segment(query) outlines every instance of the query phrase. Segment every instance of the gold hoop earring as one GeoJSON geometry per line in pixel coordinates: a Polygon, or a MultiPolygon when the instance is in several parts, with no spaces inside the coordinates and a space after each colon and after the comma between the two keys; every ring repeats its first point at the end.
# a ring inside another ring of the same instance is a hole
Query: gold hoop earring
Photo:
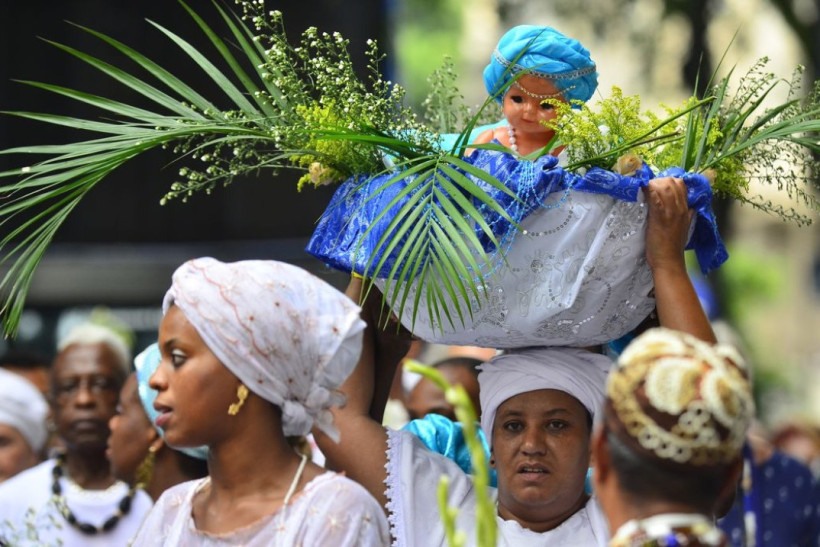
{"type": "Polygon", "coordinates": [[[136,483],[135,487],[144,489],[150,482],[152,478],[156,459],[156,454],[160,447],[151,445],[149,448],[148,453],[138,467],[136,471],[135,482],[136,483]]]}
{"type": "Polygon", "coordinates": [[[238,401],[230,405],[228,409],[228,414],[232,416],[236,416],[244,404],[249,394],[249,390],[244,384],[240,384],[237,389],[237,395],[238,401]]]}

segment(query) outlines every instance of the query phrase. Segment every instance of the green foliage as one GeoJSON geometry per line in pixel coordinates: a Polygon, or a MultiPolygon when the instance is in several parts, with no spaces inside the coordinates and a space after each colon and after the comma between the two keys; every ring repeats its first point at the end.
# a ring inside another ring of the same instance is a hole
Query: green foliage
{"type": "Polygon", "coordinates": [[[396,3],[397,12],[394,17],[401,24],[396,24],[390,29],[393,35],[395,67],[399,67],[401,81],[407,90],[409,103],[415,107],[420,106],[427,93],[428,87],[428,76],[442,61],[444,52],[455,56],[452,60],[455,67],[462,67],[462,58],[457,55],[462,23],[463,3],[459,0],[405,0],[396,3]]]}
{"type": "Polygon", "coordinates": [[[804,98],[800,99],[802,67],[796,68],[790,80],[784,80],[764,69],[769,60],[763,57],[739,81],[736,92],[732,93],[730,87],[731,73],[712,87],[705,99],[690,98],[677,108],[666,107],[664,117],[648,112],[641,113],[639,97],[624,97],[619,88],[614,88],[611,97],[601,100],[593,107],[582,105],[577,110],[553,100],[560,115],[550,124],[555,130],[559,142],[567,145],[571,170],[596,166],[609,169],[625,154],[634,154],[659,170],[675,166],[690,171],[703,172],[711,179],[714,192],[801,225],[811,224],[812,218],[793,207],[785,208],[750,190],[750,182],[755,181],[784,192],[797,207],[804,207],[813,213],[820,212],[820,204],[814,192],[818,189],[815,176],[820,166],[817,159],[820,149],[820,83],[816,82],[804,98]],[[787,100],[772,107],[763,107],[774,88],[786,86],[787,100]]]}
{"type": "MultiPolygon", "coordinates": [[[[472,231],[478,225],[495,241],[477,208],[484,203],[509,220],[507,213],[464,173],[469,173],[510,194],[501,182],[465,163],[460,156],[478,116],[469,119],[454,151],[440,151],[437,134],[404,104],[404,88],[381,78],[379,66],[383,59],[374,41],[367,42],[367,78],[358,78],[348,53],[348,41],[338,34],[319,33],[315,28],[306,29],[297,45],[288,44],[280,11],[265,12],[264,1],[237,0],[242,16],[236,16],[213,2],[229,34],[230,46],[194,11],[180,2],[218,54],[218,65],[169,29],[150,23],[212,79],[220,91],[217,97],[207,98],[156,62],[113,38],[87,28],[79,28],[129,58],[146,77],[139,76],[68,46],[52,44],[148,99],[153,108],[140,107],[77,90],[39,82],[23,82],[88,104],[102,111],[101,119],[83,119],[60,115],[23,112],[6,113],[45,123],[67,126],[93,133],[91,139],[60,145],[40,145],[3,150],[0,154],[25,154],[36,157],[30,165],[0,173],[0,178],[13,180],[0,186],[0,225],[8,228],[0,243],[4,261],[11,265],[0,285],[6,299],[2,311],[5,333],[15,333],[36,267],[65,218],[89,191],[130,159],[155,148],[167,149],[180,164],[179,177],[161,201],[187,198],[197,192],[209,193],[219,184],[230,184],[237,176],[287,168],[306,171],[300,185],[334,183],[353,174],[371,176],[392,171],[393,175],[383,189],[399,184],[407,186],[393,202],[415,192],[392,218],[388,231],[407,236],[407,245],[381,238],[395,254],[397,266],[389,274],[381,271],[384,261],[367,269],[398,279],[387,294],[393,304],[407,297],[408,280],[419,280],[432,309],[455,321],[444,303],[446,294],[453,300],[481,293],[474,273],[492,262],[472,231]],[[453,283],[445,275],[454,273],[466,276],[453,283]]],[[[445,77],[433,89],[450,106],[460,95],[445,77]]]]}
{"type": "MultiPolygon", "coordinates": [[[[613,86],[611,96],[598,102],[594,107],[577,100],[570,104],[552,99],[546,100],[556,108],[557,117],[549,124],[556,132],[558,142],[565,145],[569,158],[569,169],[596,167],[610,169],[624,153],[637,154],[650,164],[654,164],[659,144],[680,137],[679,132],[672,120],[666,123],[651,112],[641,112],[641,102],[638,96],[624,96],[620,88],[613,86]]],[[[669,111],[669,117],[681,116],[679,112],[669,111]]]]}
{"type": "MultiPolygon", "coordinates": [[[[217,53],[212,61],[166,27],[150,23],[217,85],[217,97],[205,97],[161,65],[111,37],[80,26],[82,30],[130,59],[143,77],[62,44],[52,44],[147,99],[152,107],[141,107],[78,90],[37,82],[23,83],[88,104],[101,112],[99,120],[30,112],[6,113],[45,123],[70,127],[94,134],[90,139],[59,145],[39,145],[2,150],[0,154],[23,154],[34,157],[29,165],[0,173],[0,204],[0,223],[6,230],[0,242],[4,262],[12,264],[0,285],[6,297],[2,310],[5,332],[14,334],[35,269],[60,226],[87,193],[130,159],[155,148],[166,149],[180,165],[180,178],[161,200],[182,199],[233,181],[237,176],[288,168],[305,172],[299,186],[334,183],[352,175],[367,177],[390,173],[380,191],[402,188],[373,223],[374,227],[390,211],[393,216],[375,248],[383,248],[381,260],[370,256],[367,271],[387,280],[383,293],[393,309],[402,309],[411,295],[412,283],[424,288],[414,294],[413,322],[421,297],[427,302],[433,324],[454,326],[472,312],[471,299],[483,303],[483,272],[492,270],[504,254],[485,251],[474,232],[481,230],[498,250],[498,242],[478,209],[484,205],[511,222],[509,215],[473,179],[515,196],[503,183],[461,158],[473,128],[489,115],[498,118],[493,96],[474,112],[463,106],[452,63],[448,61],[430,79],[431,94],[425,104],[428,120],[420,119],[405,103],[405,89],[380,77],[381,55],[375,42],[368,42],[366,78],[360,78],[352,65],[345,37],[308,28],[295,46],[287,41],[280,11],[265,12],[264,1],[237,0],[241,17],[213,2],[229,38],[223,39],[192,9],[180,2],[217,53]],[[440,150],[439,131],[462,130],[451,150],[440,150]],[[392,254],[394,266],[386,272],[386,259],[392,254]]],[[[733,96],[724,78],[703,101],[693,98],[664,117],[639,113],[640,102],[617,91],[596,110],[584,107],[577,111],[558,105],[562,115],[556,127],[559,138],[569,145],[573,169],[598,165],[609,169],[624,153],[640,154],[660,167],[675,165],[694,170],[717,169],[716,190],[751,205],[806,224],[809,218],[747,193],[746,180],[751,177],[785,190],[791,198],[818,211],[808,178],[817,166],[811,154],[819,152],[820,96],[817,85],[805,101],[796,99],[798,73],[789,83],[789,101],[756,114],[764,99],[780,80],[762,71],[762,64],[752,69],[733,96]]],[[[475,147],[497,149],[494,143],[475,147]]]]}

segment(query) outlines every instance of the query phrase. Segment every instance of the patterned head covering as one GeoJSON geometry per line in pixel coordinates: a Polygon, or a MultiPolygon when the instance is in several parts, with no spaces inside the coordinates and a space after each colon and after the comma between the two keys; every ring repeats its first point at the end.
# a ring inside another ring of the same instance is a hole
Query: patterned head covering
{"type": "Polygon", "coordinates": [[[726,345],[713,346],[684,333],[656,327],[647,331],[635,339],[622,353],[608,380],[605,418],[607,428],[637,453],[673,466],[711,466],[729,463],[740,456],[747,429],[754,413],[754,404],[743,360],[733,347],[726,345]]]}
{"type": "Polygon", "coordinates": [[[0,369],[0,423],[10,426],[17,430],[35,452],[40,452],[43,448],[48,436],[46,425],[46,419],[48,412],[48,405],[43,395],[31,382],[19,375],[4,369],[0,369]]]}
{"type": "Polygon", "coordinates": [[[481,427],[492,447],[492,430],[498,408],[504,402],[514,396],[531,391],[550,389],[562,391],[572,396],[580,402],[594,418],[599,411],[604,400],[604,391],[607,374],[613,363],[608,357],[577,348],[528,348],[509,352],[495,357],[481,366],[479,377],[481,409],[481,427]]]}
{"type": "Polygon", "coordinates": [[[284,435],[306,435],[314,424],[337,442],[339,437],[328,408],[341,404],[344,399],[337,389],[354,369],[360,355],[365,324],[360,318],[360,308],[346,296],[328,284],[298,267],[276,261],[249,261],[223,263],[212,258],[199,258],[185,263],[176,270],[163,303],[164,314],[172,304],[178,306],[217,358],[252,392],[281,408],[284,435]]]}
{"type": "Polygon", "coordinates": [[[567,37],[551,27],[528,25],[521,25],[512,28],[503,35],[483,72],[485,86],[490,96],[499,93],[496,100],[501,101],[504,93],[500,93],[511,79],[520,73],[530,74],[551,80],[562,93],[567,101],[573,100],[588,101],[597,87],[597,77],[596,66],[590,57],[589,51],[576,40],[567,37]]]}
{"type": "MultiPolygon", "coordinates": [[[[138,394],[143,407],[146,414],[160,436],[164,436],[164,430],[155,425],[155,421],[158,416],[158,412],[153,405],[158,392],[149,386],[149,380],[151,376],[157,368],[161,360],[161,354],[157,343],[153,343],[135,357],[134,362],[138,384],[138,394]]],[[[172,447],[189,456],[200,459],[206,460],[208,455],[208,449],[205,445],[201,447],[178,448],[172,447]]]]}

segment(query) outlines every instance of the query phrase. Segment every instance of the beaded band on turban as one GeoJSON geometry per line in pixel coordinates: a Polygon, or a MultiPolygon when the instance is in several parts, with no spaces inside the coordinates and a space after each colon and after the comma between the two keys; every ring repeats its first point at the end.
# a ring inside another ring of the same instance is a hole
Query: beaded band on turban
{"type": "Polygon", "coordinates": [[[48,413],[48,404],[41,392],[27,379],[15,373],[0,368],[0,423],[13,427],[21,434],[33,451],[40,452],[45,445],[48,435],[46,424],[46,420],[48,413]]]}
{"type": "Polygon", "coordinates": [[[496,98],[500,102],[503,97],[502,91],[511,79],[522,73],[530,74],[551,80],[562,93],[566,101],[577,100],[585,102],[591,98],[597,86],[597,72],[588,50],[577,41],[566,36],[551,27],[527,25],[521,25],[512,28],[503,35],[483,72],[485,87],[490,95],[498,94],[496,98]]]}
{"type": "Polygon", "coordinates": [[[172,305],[178,306],[217,358],[253,392],[281,408],[284,435],[305,435],[314,425],[337,441],[339,433],[333,425],[329,408],[343,403],[343,396],[336,390],[353,370],[360,355],[365,324],[359,317],[360,309],[354,302],[330,285],[298,267],[276,261],[249,261],[223,263],[211,258],[200,258],[184,263],[173,275],[173,282],[164,299],[163,313],[172,305]]]}
{"type": "Polygon", "coordinates": [[[606,378],[612,362],[608,357],[577,348],[528,348],[508,352],[495,357],[480,367],[479,382],[480,386],[481,426],[491,447],[493,441],[492,430],[498,408],[505,401],[518,394],[544,389],[552,389],[562,391],[572,396],[580,402],[594,419],[604,401],[606,378]]]}
{"type": "MultiPolygon", "coordinates": [[[[157,368],[161,360],[161,355],[157,343],[153,343],[134,358],[134,362],[138,386],[138,394],[143,408],[150,421],[160,436],[164,436],[164,430],[154,424],[159,412],[153,406],[157,395],[157,391],[151,388],[148,383],[151,376],[157,368]]],[[[187,455],[199,459],[206,460],[208,456],[208,448],[204,446],[198,447],[174,448],[187,455]]]]}
{"type": "Polygon", "coordinates": [[[711,466],[729,463],[740,456],[747,429],[754,413],[754,404],[743,360],[733,347],[726,345],[712,346],[686,334],[662,328],[647,330],[633,341],[622,353],[607,383],[606,427],[638,453],[673,466],[711,466]]]}

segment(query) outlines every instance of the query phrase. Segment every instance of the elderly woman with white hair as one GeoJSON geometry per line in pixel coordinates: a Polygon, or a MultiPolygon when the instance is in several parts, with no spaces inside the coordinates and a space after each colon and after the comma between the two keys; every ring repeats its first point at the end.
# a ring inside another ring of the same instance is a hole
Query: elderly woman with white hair
{"type": "Polygon", "coordinates": [[[38,389],[30,382],[17,374],[0,369],[0,483],[22,471],[39,463],[48,437],[46,422],[48,411],[48,404],[38,389]]]}
{"type": "Polygon", "coordinates": [[[208,446],[209,478],[183,483],[164,492],[142,526],[133,545],[383,545],[389,542],[386,518],[376,501],[358,484],[338,474],[327,472],[296,453],[285,436],[304,435],[314,426],[333,439],[339,439],[329,408],[343,400],[336,390],[352,371],[360,354],[364,324],[355,303],[328,284],[295,266],[271,261],[220,262],[209,257],[189,261],[177,269],[163,303],[164,316],[158,332],[162,361],[148,383],[159,392],[153,406],[158,412],[155,422],[164,432],[165,443],[175,447],[208,446]]]}

